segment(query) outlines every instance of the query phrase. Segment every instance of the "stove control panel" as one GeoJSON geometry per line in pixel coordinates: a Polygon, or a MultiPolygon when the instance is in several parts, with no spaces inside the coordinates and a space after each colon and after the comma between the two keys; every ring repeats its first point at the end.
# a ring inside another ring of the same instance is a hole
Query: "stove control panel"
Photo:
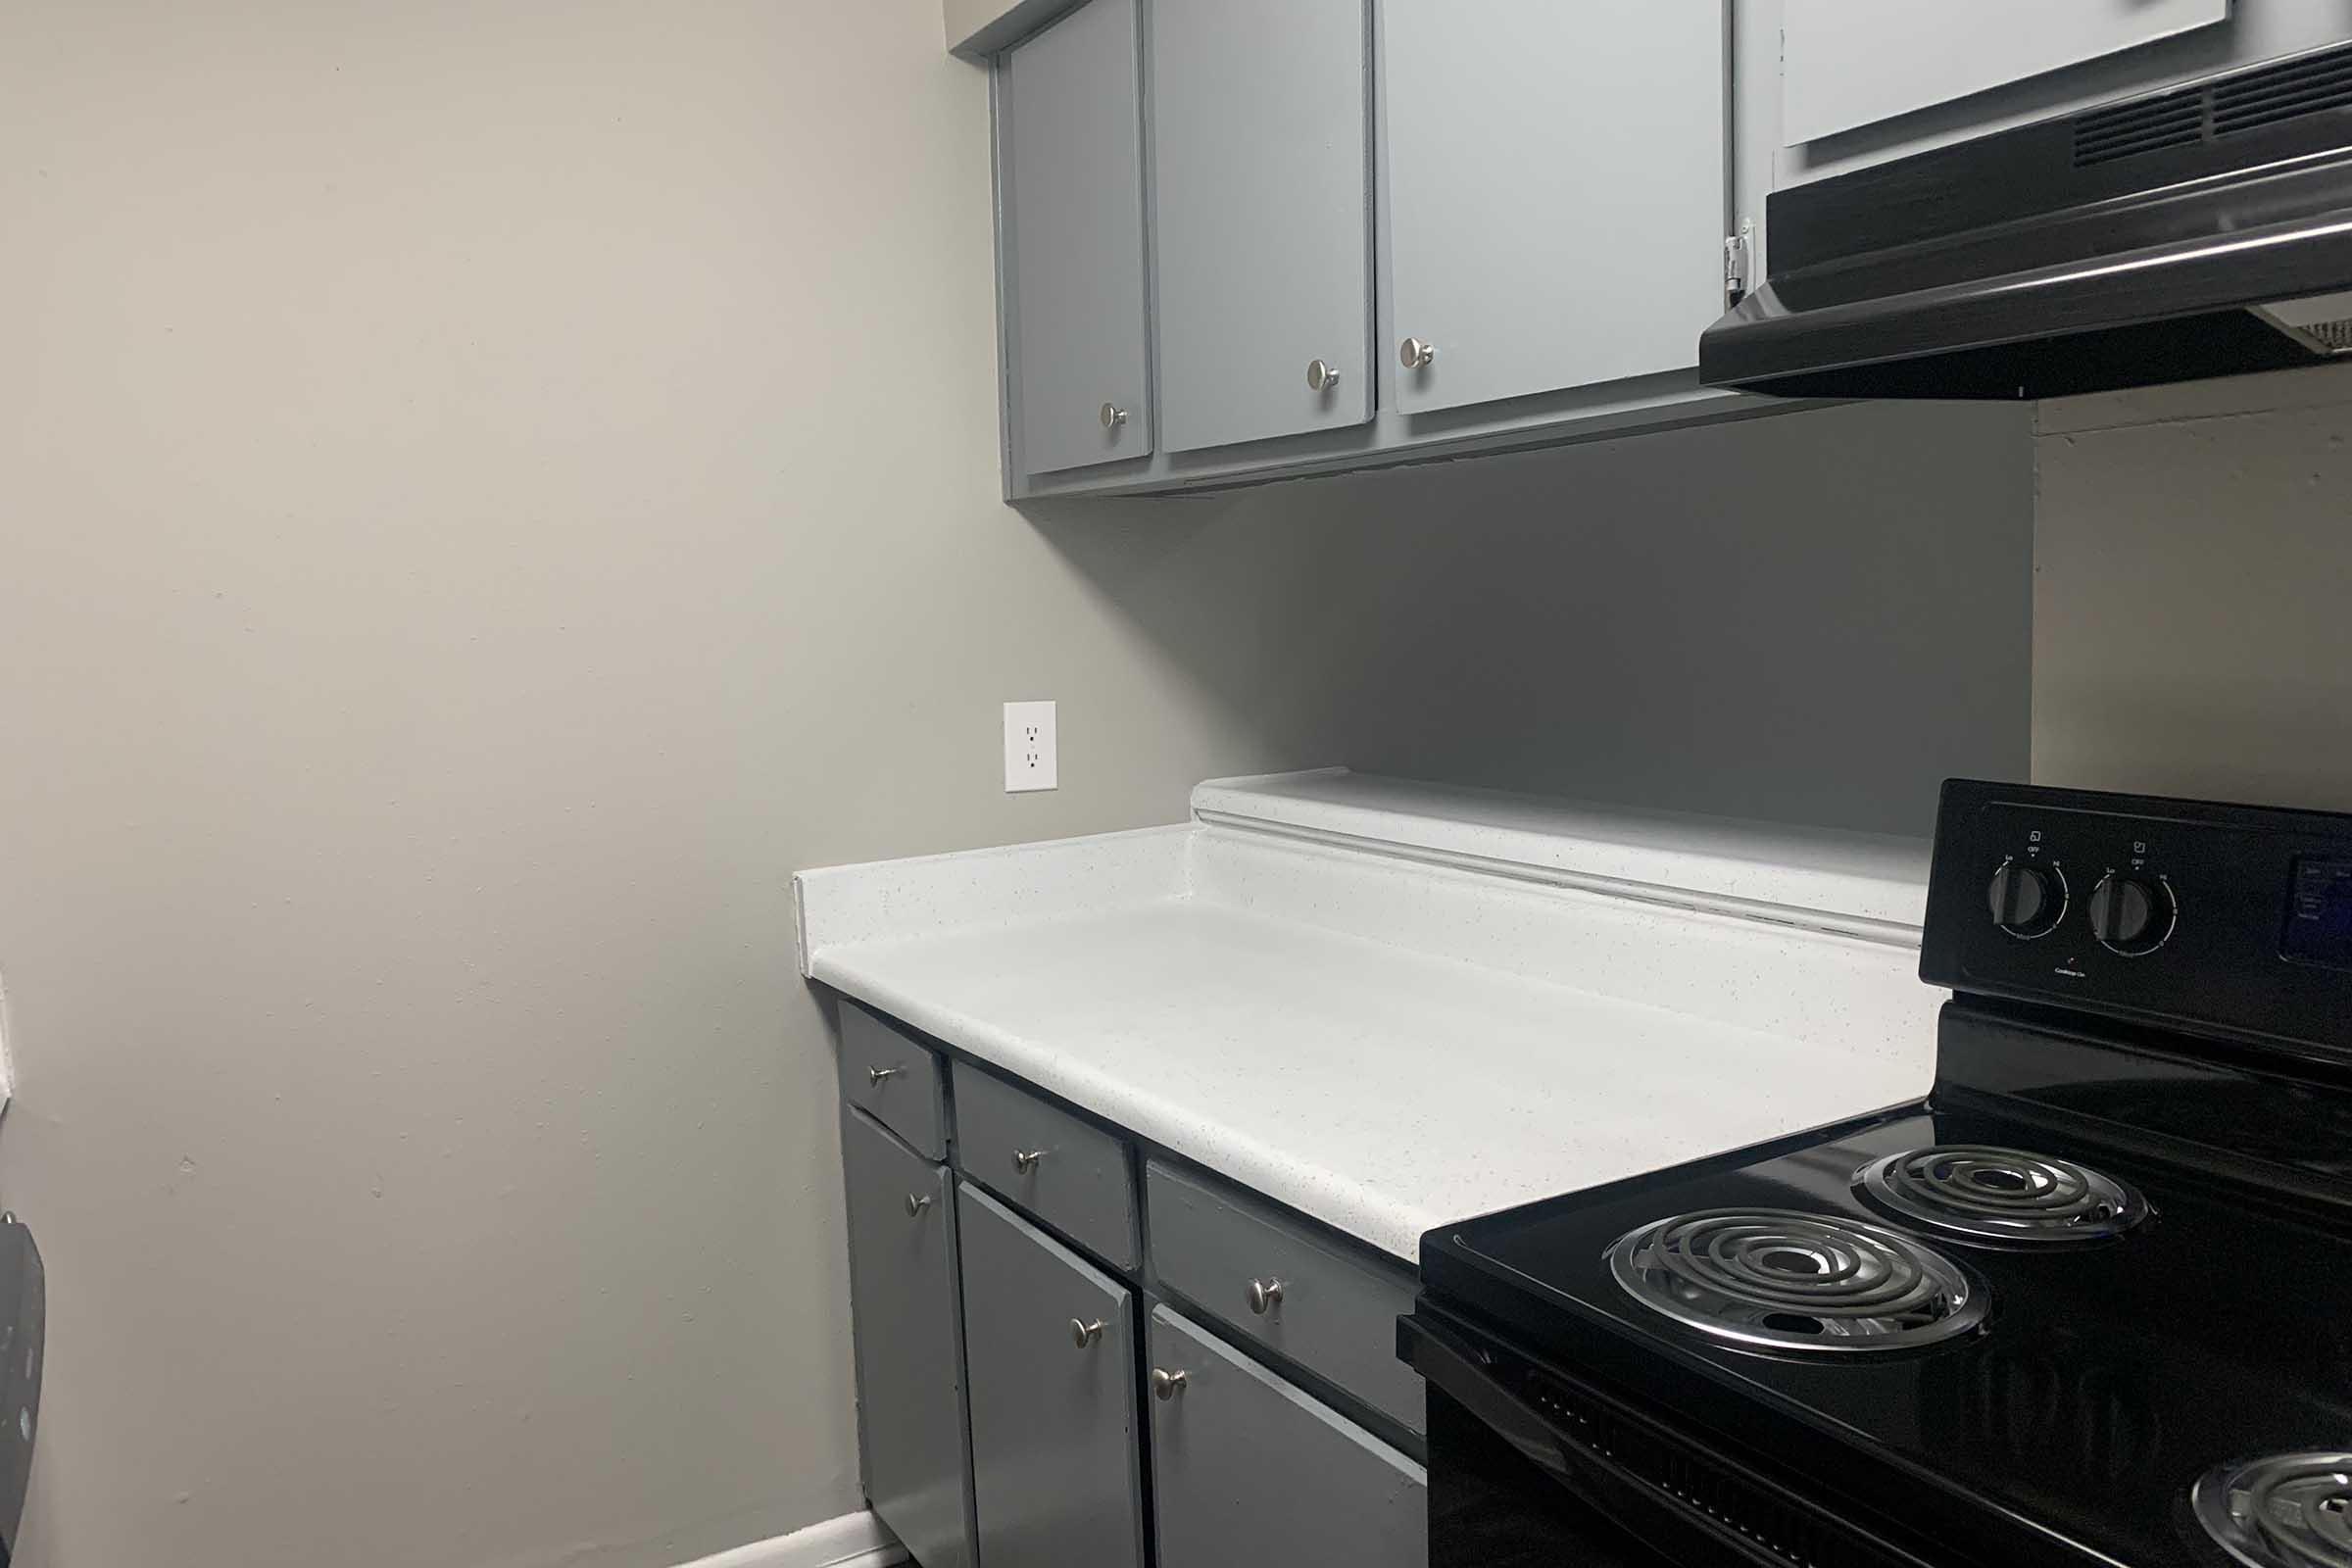
{"type": "Polygon", "coordinates": [[[1932,984],[2301,1048],[2352,1060],[2352,815],[1954,780],[1942,792],[1923,951],[1922,977],[1932,984]]]}

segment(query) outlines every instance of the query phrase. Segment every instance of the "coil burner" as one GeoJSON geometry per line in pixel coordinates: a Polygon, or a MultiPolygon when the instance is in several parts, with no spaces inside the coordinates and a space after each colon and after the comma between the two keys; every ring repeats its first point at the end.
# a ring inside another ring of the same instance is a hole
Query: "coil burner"
{"type": "Polygon", "coordinates": [[[2150,1210],[2145,1199],[2133,1189],[2099,1172],[2068,1160],[2006,1148],[1976,1146],[1937,1146],[1902,1153],[1865,1166],[1854,1178],[1855,1189],[1882,1210],[1944,1234],[1974,1241],[2021,1246],[2102,1241],[2119,1235],[2145,1219],[2150,1210]]]}
{"type": "Polygon", "coordinates": [[[2246,1568],[2352,1568],[2352,1452],[2303,1452],[2274,1456],[2215,1469],[2197,1482],[2191,1493],[2193,1512],[2209,1536],[2246,1568]]]}
{"type": "Polygon", "coordinates": [[[1807,1352],[1850,1353],[1906,1350],[1950,1340],[1975,1328],[1987,1313],[1987,1298],[1954,1262],[1909,1237],[1880,1227],[1784,1210],[1704,1210],[1660,1221],[1618,1240],[1607,1254],[1613,1276],[1631,1297],[1661,1314],[1721,1342],[1753,1348],[1807,1352]]]}

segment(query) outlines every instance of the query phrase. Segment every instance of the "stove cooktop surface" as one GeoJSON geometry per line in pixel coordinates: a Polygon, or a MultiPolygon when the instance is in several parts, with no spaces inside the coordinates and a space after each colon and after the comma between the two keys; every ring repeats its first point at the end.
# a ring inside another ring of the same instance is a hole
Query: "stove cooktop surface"
{"type": "MultiPolygon", "coordinates": [[[[1924,1108],[1857,1123],[1741,1164],[1736,1155],[1521,1208],[1432,1235],[1423,1251],[1429,1289],[1484,1305],[1537,1354],[1614,1369],[1629,1389],[1663,1367],[1681,1372],[1675,1408],[1736,1438],[1751,1402],[1877,1465],[2015,1523],[2059,1561],[2113,1562],[2147,1568],[2218,1563],[2194,1495],[2202,1480],[2207,1520],[2228,1516],[2231,1475],[2260,1459],[2352,1450],[2352,1232],[2341,1214],[2109,1151],[2065,1147],[2047,1128],[1924,1108]]],[[[2294,1485],[2322,1544],[2347,1518],[2307,1464],[2294,1485]]],[[[2280,1557],[2297,1568],[2338,1559],[2280,1557]]]]}

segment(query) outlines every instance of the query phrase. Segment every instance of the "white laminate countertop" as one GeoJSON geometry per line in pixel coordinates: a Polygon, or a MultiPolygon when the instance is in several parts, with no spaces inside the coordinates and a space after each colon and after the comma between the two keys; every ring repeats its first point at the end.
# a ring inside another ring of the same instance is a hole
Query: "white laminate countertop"
{"type": "Polygon", "coordinates": [[[1932,1078],[1935,991],[1919,983],[1899,913],[1907,846],[1759,829],[1780,856],[1825,855],[1790,877],[1807,902],[1759,919],[1777,889],[1750,869],[1736,891],[1704,887],[1665,900],[1671,863],[1697,844],[1725,863],[1741,860],[1736,824],[1715,823],[1682,841],[1654,814],[1630,831],[1596,831],[1595,808],[1559,807],[1562,833],[1544,833],[1544,802],[1512,806],[1504,856],[1464,850],[1466,817],[1497,812],[1494,797],[1320,774],[1202,786],[1210,809],[1186,827],[803,873],[799,880],[804,972],[1198,1163],[1409,1262],[1423,1232],[1487,1211],[1608,1181],[1920,1097],[1932,1078]],[[1360,814],[1374,797],[1396,812],[1384,828],[1360,814]],[[1856,878],[1842,901],[1826,891],[1837,876],[1856,878]],[[1318,818],[1313,795],[1344,796],[1318,818]]]}

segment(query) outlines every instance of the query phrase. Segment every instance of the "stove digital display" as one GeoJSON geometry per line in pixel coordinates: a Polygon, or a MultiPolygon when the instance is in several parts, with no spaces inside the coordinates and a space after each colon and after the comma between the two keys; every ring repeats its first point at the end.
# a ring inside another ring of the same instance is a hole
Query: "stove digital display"
{"type": "Polygon", "coordinates": [[[2352,859],[2307,857],[2295,860],[2282,949],[2288,958],[2352,968],[2352,859]]]}

